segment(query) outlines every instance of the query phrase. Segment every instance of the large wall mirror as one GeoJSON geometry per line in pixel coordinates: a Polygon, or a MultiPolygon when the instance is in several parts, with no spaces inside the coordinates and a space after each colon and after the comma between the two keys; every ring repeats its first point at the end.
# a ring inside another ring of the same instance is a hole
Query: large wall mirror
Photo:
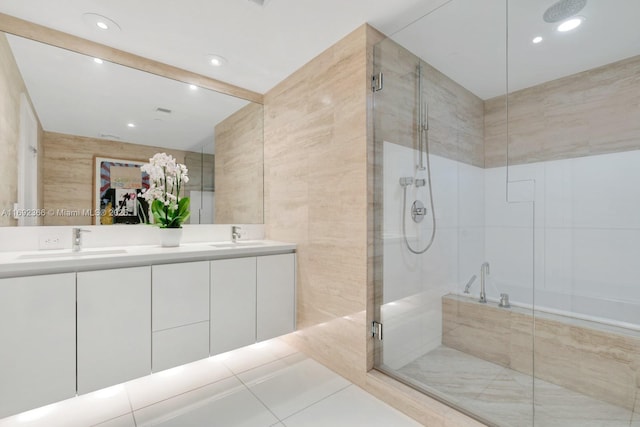
{"type": "Polygon", "coordinates": [[[114,189],[109,194],[116,204],[128,197],[127,184],[115,185],[127,180],[127,168],[146,162],[156,152],[166,152],[188,166],[190,179],[185,192],[191,197],[191,223],[263,223],[263,105],[224,94],[10,34],[0,33],[0,90],[3,94],[0,104],[0,145],[4,154],[0,160],[0,225],[82,225],[118,223],[136,223],[135,207],[131,204],[114,217],[105,219],[99,209],[101,197],[105,197],[105,187],[114,189]]]}

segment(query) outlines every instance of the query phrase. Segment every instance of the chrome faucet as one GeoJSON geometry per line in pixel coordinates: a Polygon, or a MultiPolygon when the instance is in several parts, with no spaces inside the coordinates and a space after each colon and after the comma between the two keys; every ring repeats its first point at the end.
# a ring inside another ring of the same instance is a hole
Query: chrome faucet
{"type": "Polygon", "coordinates": [[[232,242],[236,243],[240,238],[241,236],[241,232],[240,234],[241,227],[239,226],[232,226],[232,231],[231,235],[232,239],[232,242]]]}
{"type": "Polygon", "coordinates": [[[481,273],[481,285],[479,302],[482,303],[487,303],[485,288],[486,279],[486,275],[490,274],[490,266],[488,262],[484,262],[481,266],[480,275],[481,273]]]}
{"type": "Polygon", "coordinates": [[[78,228],[73,228],[72,231],[72,251],[75,252],[79,252],[82,248],[82,241],[81,237],[83,232],[92,232],[89,230],[78,228]]]}

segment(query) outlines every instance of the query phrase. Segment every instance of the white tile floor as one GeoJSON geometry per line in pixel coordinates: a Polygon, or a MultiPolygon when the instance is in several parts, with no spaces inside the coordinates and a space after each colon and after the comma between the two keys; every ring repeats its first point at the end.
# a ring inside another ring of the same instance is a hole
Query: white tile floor
{"type": "Polygon", "coordinates": [[[255,426],[301,427],[306,426],[356,427],[361,426],[399,427],[420,426],[416,422],[323,366],[299,353],[283,342],[276,339],[152,375],[117,386],[57,403],[53,405],[0,420],[0,427],[87,427],[92,426],[111,427],[158,426],[168,427],[255,426]]]}

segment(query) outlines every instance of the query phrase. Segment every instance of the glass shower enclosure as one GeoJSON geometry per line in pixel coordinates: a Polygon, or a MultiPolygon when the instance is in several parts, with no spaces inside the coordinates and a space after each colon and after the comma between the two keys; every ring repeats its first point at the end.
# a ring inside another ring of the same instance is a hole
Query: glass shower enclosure
{"type": "Polygon", "coordinates": [[[640,387],[640,175],[640,27],[632,18],[640,16],[640,4],[632,0],[605,1],[453,0],[439,2],[430,13],[374,46],[374,68],[384,83],[374,94],[375,154],[375,185],[376,319],[384,329],[383,339],[376,343],[376,368],[489,425],[504,426],[640,426],[640,387]]]}

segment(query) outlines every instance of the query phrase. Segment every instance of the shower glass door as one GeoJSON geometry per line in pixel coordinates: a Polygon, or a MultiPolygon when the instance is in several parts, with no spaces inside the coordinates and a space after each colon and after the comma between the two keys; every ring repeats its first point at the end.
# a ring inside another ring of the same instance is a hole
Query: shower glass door
{"type": "Polygon", "coordinates": [[[375,148],[375,190],[376,318],[383,326],[383,340],[376,342],[376,368],[488,424],[500,426],[640,426],[640,188],[640,2],[633,0],[485,0],[443,0],[428,14],[379,43],[374,50],[375,73],[383,73],[383,87],[374,94],[375,148]]]}
{"type": "Polygon", "coordinates": [[[640,24],[640,2],[632,0],[544,1],[510,0],[508,17],[509,39],[509,150],[509,180],[521,180],[522,189],[534,203],[534,240],[535,292],[531,300],[522,302],[535,305],[534,360],[534,392],[535,426],[640,426],[638,394],[640,382],[640,188],[640,24]]]}
{"type": "Polygon", "coordinates": [[[534,207],[529,179],[520,180],[509,162],[507,123],[507,1],[444,0],[434,10],[374,47],[374,69],[383,75],[383,87],[374,94],[376,209],[376,320],[382,323],[384,334],[376,349],[376,368],[492,426],[533,426],[533,295],[534,207]]]}

